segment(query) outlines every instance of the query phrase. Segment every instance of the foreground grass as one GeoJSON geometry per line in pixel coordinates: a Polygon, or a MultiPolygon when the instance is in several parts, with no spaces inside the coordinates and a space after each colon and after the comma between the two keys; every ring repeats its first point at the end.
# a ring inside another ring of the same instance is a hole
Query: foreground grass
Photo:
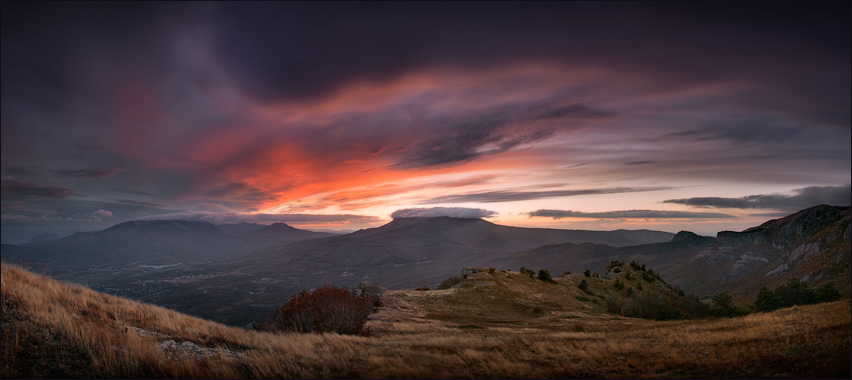
{"type": "Polygon", "coordinates": [[[449,314],[449,305],[462,289],[427,292],[404,291],[387,293],[386,304],[368,325],[374,333],[369,337],[301,334],[272,334],[224,326],[161,308],[98,293],[80,286],[66,285],[3,263],[2,270],[2,377],[223,378],[321,378],[344,377],[387,378],[549,378],[564,377],[647,378],[722,377],[781,378],[850,378],[850,300],[800,307],[732,319],[660,322],[618,317],[590,310],[556,309],[528,315],[454,303],[449,314]]]}

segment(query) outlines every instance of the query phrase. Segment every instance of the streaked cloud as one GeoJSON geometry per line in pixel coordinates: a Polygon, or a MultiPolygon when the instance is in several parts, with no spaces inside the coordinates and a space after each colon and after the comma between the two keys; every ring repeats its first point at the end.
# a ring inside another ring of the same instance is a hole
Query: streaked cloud
{"type": "Polygon", "coordinates": [[[455,203],[478,202],[485,203],[508,202],[548,198],[559,197],[566,197],[586,195],[596,195],[625,193],[644,192],[666,190],[673,189],[670,187],[638,187],[636,188],[626,187],[573,190],[531,191],[518,191],[506,190],[454,195],[447,195],[435,197],[420,201],[419,204],[455,203]]]}
{"type": "Polygon", "coordinates": [[[63,169],[54,171],[55,174],[66,177],[81,178],[102,178],[112,176],[121,172],[128,171],[124,169],[107,169],[89,168],[84,169],[75,169],[77,170],[63,169]]]}
{"type": "Polygon", "coordinates": [[[46,198],[61,199],[73,196],[86,197],[83,195],[79,194],[73,190],[64,187],[54,186],[43,186],[34,182],[17,179],[10,176],[1,178],[0,182],[2,189],[2,199],[27,199],[32,200],[46,198]]]}
{"type": "Polygon", "coordinates": [[[556,219],[567,218],[588,218],[611,219],[718,219],[735,218],[735,216],[721,213],[678,211],[654,210],[631,210],[600,212],[586,212],[566,210],[547,210],[543,209],[528,213],[530,217],[543,217],[556,219]]]}
{"type": "Polygon", "coordinates": [[[762,194],[752,195],[735,198],[713,197],[698,197],[682,199],[671,199],[663,201],[663,203],[681,204],[690,206],[703,208],[768,209],[776,209],[788,211],[796,211],[809,207],[822,204],[845,206],[852,204],[852,192],[848,184],[844,186],[815,186],[791,190],[795,195],[775,194],[762,194]]]}

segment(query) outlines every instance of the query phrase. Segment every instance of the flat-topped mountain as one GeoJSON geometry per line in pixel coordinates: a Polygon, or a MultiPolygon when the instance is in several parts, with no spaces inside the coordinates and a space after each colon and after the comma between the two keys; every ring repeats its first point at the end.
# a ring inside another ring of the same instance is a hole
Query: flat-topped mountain
{"type": "Polygon", "coordinates": [[[529,249],[546,244],[567,243],[595,243],[619,246],[669,241],[675,235],[667,232],[644,230],[593,231],[514,227],[499,225],[484,220],[446,217],[418,217],[414,218],[398,218],[381,227],[359,231],[346,235],[298,242],[273,249],[254,252],[245,260],[227,264],[232,268],[263,276],[286,271],[325,271],[332,274],[328,281],[336,280],[342,275],[380,280],[383,285],[395,287],[412,287],[439,282],[458,267],[479,266],[492,262],[494,258],[506,253],[529,249]]]}

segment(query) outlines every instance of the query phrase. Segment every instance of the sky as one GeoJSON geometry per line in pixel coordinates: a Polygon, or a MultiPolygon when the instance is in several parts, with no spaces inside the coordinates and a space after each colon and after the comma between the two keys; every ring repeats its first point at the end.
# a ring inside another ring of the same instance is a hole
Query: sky
{"type": "Polygon", "coordinates": [[[483,217],[494,223],[517,226],[601,230],[625,229],[686,230],[713,236],[720,230],[741,230],[818,204],[850,205],[851,125],[850,2],[735,2],[393,3],[250,3],[2,2],[2,243],[20,244],[36,236],[100,230],[130,220],[180,219],[227,223],[284,223],[311,230],[354,230],[380,226],[395,217],[432,216],[483,217]]]}

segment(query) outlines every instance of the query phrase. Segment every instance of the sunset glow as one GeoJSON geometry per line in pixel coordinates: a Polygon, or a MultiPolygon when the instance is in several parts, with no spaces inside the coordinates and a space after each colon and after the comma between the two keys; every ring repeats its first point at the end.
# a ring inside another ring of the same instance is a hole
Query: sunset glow
{"type": "Polygon", "coordinates": [[[282,222],[305,229],[354,230],[382,225],[398,209],[440,207],[484,209],[496,213],[487,220],[506,225],[601,230],[624,229],[689,230],[710,236],[721,230],[740,230],[816,204],[850,205],[850,24],[848,3],[814,3],[734,5],[612,4],[351,5],[207,3],[126,5],[122,4],[3,5],[2,162],[2,242],[18,244],[41,234],[96,230],[133,219],[190,219],[217,222],[282,222]]]}

